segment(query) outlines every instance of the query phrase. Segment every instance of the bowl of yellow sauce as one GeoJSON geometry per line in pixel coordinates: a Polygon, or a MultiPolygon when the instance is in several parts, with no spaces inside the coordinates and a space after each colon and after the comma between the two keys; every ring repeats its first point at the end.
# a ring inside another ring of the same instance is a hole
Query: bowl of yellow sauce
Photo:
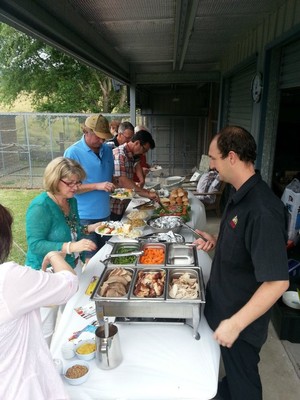
{"type": "Polygon", "coordinates": [[[80,359],[83,360],[88,361],[94,358],[95,357],[95,353],[96,347],[95,340],[83,340],[85,341],[80,341],[77,345],[75,351],[76,356],[80,359]]]}

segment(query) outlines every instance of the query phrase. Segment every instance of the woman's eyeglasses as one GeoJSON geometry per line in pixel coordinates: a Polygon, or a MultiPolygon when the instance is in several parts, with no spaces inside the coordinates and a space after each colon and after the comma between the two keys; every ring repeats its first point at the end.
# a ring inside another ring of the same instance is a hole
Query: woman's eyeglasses
{"type": "Polygon", "coordinates": [[[72,187],[79,186],[83,183],[81,181],[73,182],[67,182],[62,179],[59,180],[69,187],[74,188],[72,187]]]}

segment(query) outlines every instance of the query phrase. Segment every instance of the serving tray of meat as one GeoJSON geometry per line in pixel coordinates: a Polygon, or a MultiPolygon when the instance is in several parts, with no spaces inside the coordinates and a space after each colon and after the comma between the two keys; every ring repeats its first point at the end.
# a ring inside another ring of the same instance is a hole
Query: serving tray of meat
{"type": "Polygon", "coordinates": [[[200,337],[198,330],[200,322],[201,307],[205,300],[204,284],[201,266],[184,266],[176,267],[167,266],[161,267],[157,265],[148,265],[144,267],[138,265],[134,267],[124,266],[122,268],[118,267],[106,266],[94,291],[91,298],[96,304],[96,312],[99,323],[102,323],[104,317],[117,317],[126,318],[127,321],[138,318],[162,318],[171,320],[175,318],[188,320],[192,320],[193,336],[198,340],[200,337]],[[124,288],[119,288],[122,283],[124,288]]]}
{"type": "Polygon", "coordinates": [[[149,298],[158,300],[162,299],[163,301],[165,298],[165,294],[166,270],[160,269],[150,268],[152,269],[138,269],[137,272],[134,285],[132,287],[130,297],[131,300],[135,300],[145,299],[149,298]]]}

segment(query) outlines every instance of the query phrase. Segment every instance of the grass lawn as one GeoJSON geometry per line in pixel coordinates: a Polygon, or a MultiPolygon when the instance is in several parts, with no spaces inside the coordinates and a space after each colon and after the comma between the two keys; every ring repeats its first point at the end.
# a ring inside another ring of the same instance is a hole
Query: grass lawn
{"type": "Polygon", "coordinates": [[[4,206],[8,208],[12,212],[14,220],[13,225],[13,237],[14,241],[12,249],[8,259],[8,261],[14,261],[24,266],[25,258],[25,254],[27,250],[26,238],[25,231],[25,217],[28,206],[32,199],[38,195],[42,190],[30,190],[8,189],[0,189],[0,203],[4,206]]]}

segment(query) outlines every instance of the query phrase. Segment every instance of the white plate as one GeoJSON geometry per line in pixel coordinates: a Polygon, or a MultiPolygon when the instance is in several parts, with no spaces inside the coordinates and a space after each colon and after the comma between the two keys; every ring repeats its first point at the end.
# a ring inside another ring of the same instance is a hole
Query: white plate
{"type": "Polygon", "coordinates": [[[114,192],[109,195],[113,198],[115,198],[121,200],[132,199],[134,194],[134,192],[132,189],[120,188],[116,188],[114,192]]]}
{"type": "Polygon", "coordinates": [[[137,229],[131,229],[131,224],[124,224],[123,222],[117,221],[106,221],[108,222],[103,222],[97,229],[96,227],[95,233],[96,233],[102,236],[122,236],[131,238],[135,238],[141,236],[142,232],[141,230],[137,229]]]}
{"type": "Polygon", "coordinates": [[[290,307],[294,309],[299,309],[300,311],[300,304],[299,297],[297,291],[286,291],[282,296],[283,303],[290,307]]]}

